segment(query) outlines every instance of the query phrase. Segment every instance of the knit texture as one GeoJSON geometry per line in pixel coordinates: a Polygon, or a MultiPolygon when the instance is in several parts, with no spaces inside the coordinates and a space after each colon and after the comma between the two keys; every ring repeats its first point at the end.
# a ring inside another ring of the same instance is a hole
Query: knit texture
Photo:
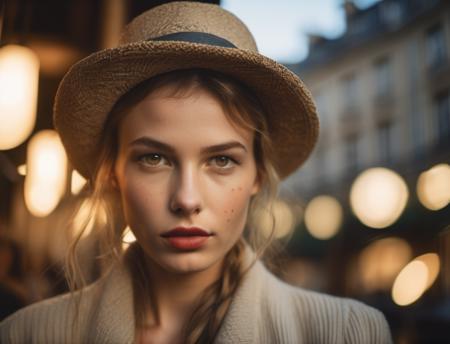
{"type": "MultiPolygon", "coordinates": [[[[392,343],[389,327],[381,312],[355,300],[335,297],[294,287],[282,282],[273,275],[258,261],[246,275],[233,300],[214,343],[308,343],[384,343],[392,343]]],[[[133,343],[134,335],[133,301],[130,277],[123,267],[116,267],[110,274],[83,290],[82,293],[68,294],[47,300],[27,307],[17,312],[0,323],[0,343],[133,343]],[[79,328],[74,330],[75,306],[76,301],[80,301],[79,328]]]]}

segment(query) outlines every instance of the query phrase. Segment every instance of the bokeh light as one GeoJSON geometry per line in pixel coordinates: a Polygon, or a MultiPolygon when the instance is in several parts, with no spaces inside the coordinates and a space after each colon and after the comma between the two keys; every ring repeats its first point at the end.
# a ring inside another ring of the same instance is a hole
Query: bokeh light
{"type": "Polygon", "coordinates": [[[415,260],[422,261],[427,266],[428,270],[428,277],[426,287],[426,289],[430,288],[431,286],[435,281],[439,273],[440,269],[440,263],[439,256],[435,253],[427,253],[415,258],[415,260]]]}
{"type": "Polygon", "coordinates": [[[90,198],[86,198],[81,203],[80,207],[75,215],[73,222],[73,233],[75,237],[82,233],[80,237],[84,238],[90,235],[95,226],[102,226],[106,224],[107,220],[107,216],[105,210],[101,207],[99,205],[97,209],[93,209],[94,205],[90,198]],[[84,228],[83,232],[80,231],[84,228]]]}
{"type": "Polygon", "coordinates": [[[403,268],[395,280],[392,290],[392,299],[397,305],[404,306],[411,304],[418,300],[425,290],[426,288],[428,277],[428,270],[426,264],[423,262],[414,260],[403,268]]]}
{"type": "Polygon", "coordinates": [[[26,164],[22,164],[18,166],[17,169],[18,174],[24,176],[26,175],[26,164]]]}
{"type": "Polygon", "coordinates": [[[351,187],[350,198],[351,207],[354,213],[363,224],[373,228],[384,228],[394,223],[401,215],[406,205],[408,198],[408,190],[405,182],[401,176],[391,170],[384,168],[372,168],[365,171],[358,176],[351,187]]]}
{"type": "Polygon", "coordinates": [[[52,130],[43,130],[34,135],[29,141],[27,149],[27,172],[25,180],[24,195],[26,206],[31,213],[36,216],[43,217],[49,214],[55,209],[59,202],[65,191],[67,176],[67,158],[58,134],[52,130]]]}
{"type": "Polygon", "coordinates": [[[392,290],[392,299],[397,305],[404,306],[412,304],[420,298],[423,294],[434,282],[439,274],[440,264],[438,255],[434,253],[428,253],[417,257],[413,260],[402,269],[395,280],[392,290]]]}
{"type": "Polygon", "coordinates": [[[318,239],[324,240],[333,237],[338,231],[342,223],[343,213],[340,203],[334,197],[323,195],[316,197],[310,201],[305,210],[305,215],[304,219],[306,227],[312,236],[318,239]]]}
{"type": "Polygon", "coordinates": [[[85,178],[75,170],[73,170],[71,176],[71,193],[74,194],[78,194],[86,183],[87,182],[85,178]]]}
{"type": "Polygon", "coordinates": [[[447,206],[450,201],[450,165],[446,164],[439,164],[420,174],[417,183],[417,195],[420,202],[427,208],[431,210],[438,210],[447,206]]]}
{"type": "Polygon", "coordinates": [[[262,233],[265,237],[269,237],[273,230],[273,234],[276,239],[279,239],[285,237],[291,233],[295,226],[297,222],[296,217],[293,212],[290,206],[284,201],[278,199],[273,202],[271,212],[266,209],[260,209],[255,212],[254,216],[253,221],[255,225],[262,233]]]}
{"type": "Polygon", "coordinates": [[[365,292],[385,291],[390,290],[396,277],[401,270],[412,258],[412,250],[410,246],[404,239],[394,237],[390,237],[375,241],[365,248],[360,254],[358,262],[358,277],[361,281],[361,285],[365,292]]]}
{"type": "Polygon", "coordinates": [[[4,150],[13,148],[19,145],[26,140],[31,133],[35,125],[38,88],[39,66],[39,61],[37,56],[31,49],[17,45],[8,45],[0,48],[0,150],[4,150]]]}
{"type": "Polygon", "coordinates": [[[125,250],[134,242],[136,241],[136,238],[131,230],[129,226],[127,226],[124,231],[123,233],[122,244],[122,248],[125,250]]]}

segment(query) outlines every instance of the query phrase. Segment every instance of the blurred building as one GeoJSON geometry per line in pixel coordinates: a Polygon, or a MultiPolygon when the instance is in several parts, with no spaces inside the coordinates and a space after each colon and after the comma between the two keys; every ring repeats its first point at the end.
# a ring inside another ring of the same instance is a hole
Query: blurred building
{"type": "MultiPolygon", "coordinates": [[[[417,181],[422,172],[438,164],[448,164],[450,160],[450,2],[445,0],[383,0],[362,11],[349,0],[344,3],[347,26],[346,32],[336,40],[317,36],[310,36],[310,53],[305,61],[287,66],[301,77],[312,93],[317,105],[321,126],[319,142],[312,155],[305,165],[283,183],[283,193],[305,206],[317,195],[331,195],[342,205],[343,218],[339,233],[328,240],[319,240],[310,235],[304,222],[299,225],[289,243],[289,252],[298,259],[292,263],[294,272],[302,276],[300,284],[325,290],[332,293],[360,298],[385,311],[397,342],[439,342],[444,338],[449,339],[442,326],[450,321],[450,311],[442,305],[449,303],[450,279],[450,211],[448,205],[437,211],[426,209],[420,202],[416,193],[417,181]],[[370,228],[359,221],[351,210],[349,197],[352,184],[358,175],[371,167],[386,167],[398,173],[404,180],[409,191],[408,203],[401,216],[393,224],[382,230],[370,228]],[[394,254],[391,261],[383,261],[389,254],[381,249],[367,261],[369,247],[382,239],[392,239],[393,252],[403,252],[411,258],[427,252],[438,252],[441,265],[439,277],[429,292],[413,305],[401,308],[392,301],[391,292],[394,275],[384,287],[379,287],[383,269],[392,268],[400,258],[394,254]],[[377,272],[370,285],[366,284],[364,275],[378,260],[377,272]],[[312,276],[310,282],[306,276],[312,276]]],[[[331,217],[324,208],[318,217],[331,217]]]]}
{"type": "Polygon", "coordinates": [[[311,36],[309,57],[300,64],[288,66],[300,76],[312,92],[319,112],[321,130],[319,143],[312,157],[305,165],[285,183],[305,195],[314,194],[318,191],[352,179],[357,173],[370,166],[384,166],[402,169],[412,168],[418,172],[436,162],[448,161],[450,144],[450,61],[450,2],[434,0],[428,1],[384,0],[365,10],[360,10],[349,1],[345,5],[347,20],[347,30],[342,37],[332,40],[311,36]]]}

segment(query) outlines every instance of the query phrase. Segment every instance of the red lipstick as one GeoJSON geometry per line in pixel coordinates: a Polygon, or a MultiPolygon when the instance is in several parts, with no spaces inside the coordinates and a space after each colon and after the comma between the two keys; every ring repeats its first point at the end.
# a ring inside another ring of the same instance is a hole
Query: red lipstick
{"type": "Polygon", "coordinates": [[[207,231],[197,227],[177,227],[160,235],[165,238],[172,247],[183,250],[192,250],[197,249],[204,245],[209,238],[214,234],[207,232],[207,231]]]}

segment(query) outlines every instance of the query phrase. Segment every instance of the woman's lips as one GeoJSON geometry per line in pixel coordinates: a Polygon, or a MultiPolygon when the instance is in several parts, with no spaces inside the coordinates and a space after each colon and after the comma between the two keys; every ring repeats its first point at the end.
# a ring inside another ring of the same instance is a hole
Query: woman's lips
{"type": "Polygon", "coordinates": [[[204,245],[212,234],[200,228],[196,227],[177,227],[160,235],[165,238],[172,247],[183,250],[191,250],[199,248],[204,245]]]}

